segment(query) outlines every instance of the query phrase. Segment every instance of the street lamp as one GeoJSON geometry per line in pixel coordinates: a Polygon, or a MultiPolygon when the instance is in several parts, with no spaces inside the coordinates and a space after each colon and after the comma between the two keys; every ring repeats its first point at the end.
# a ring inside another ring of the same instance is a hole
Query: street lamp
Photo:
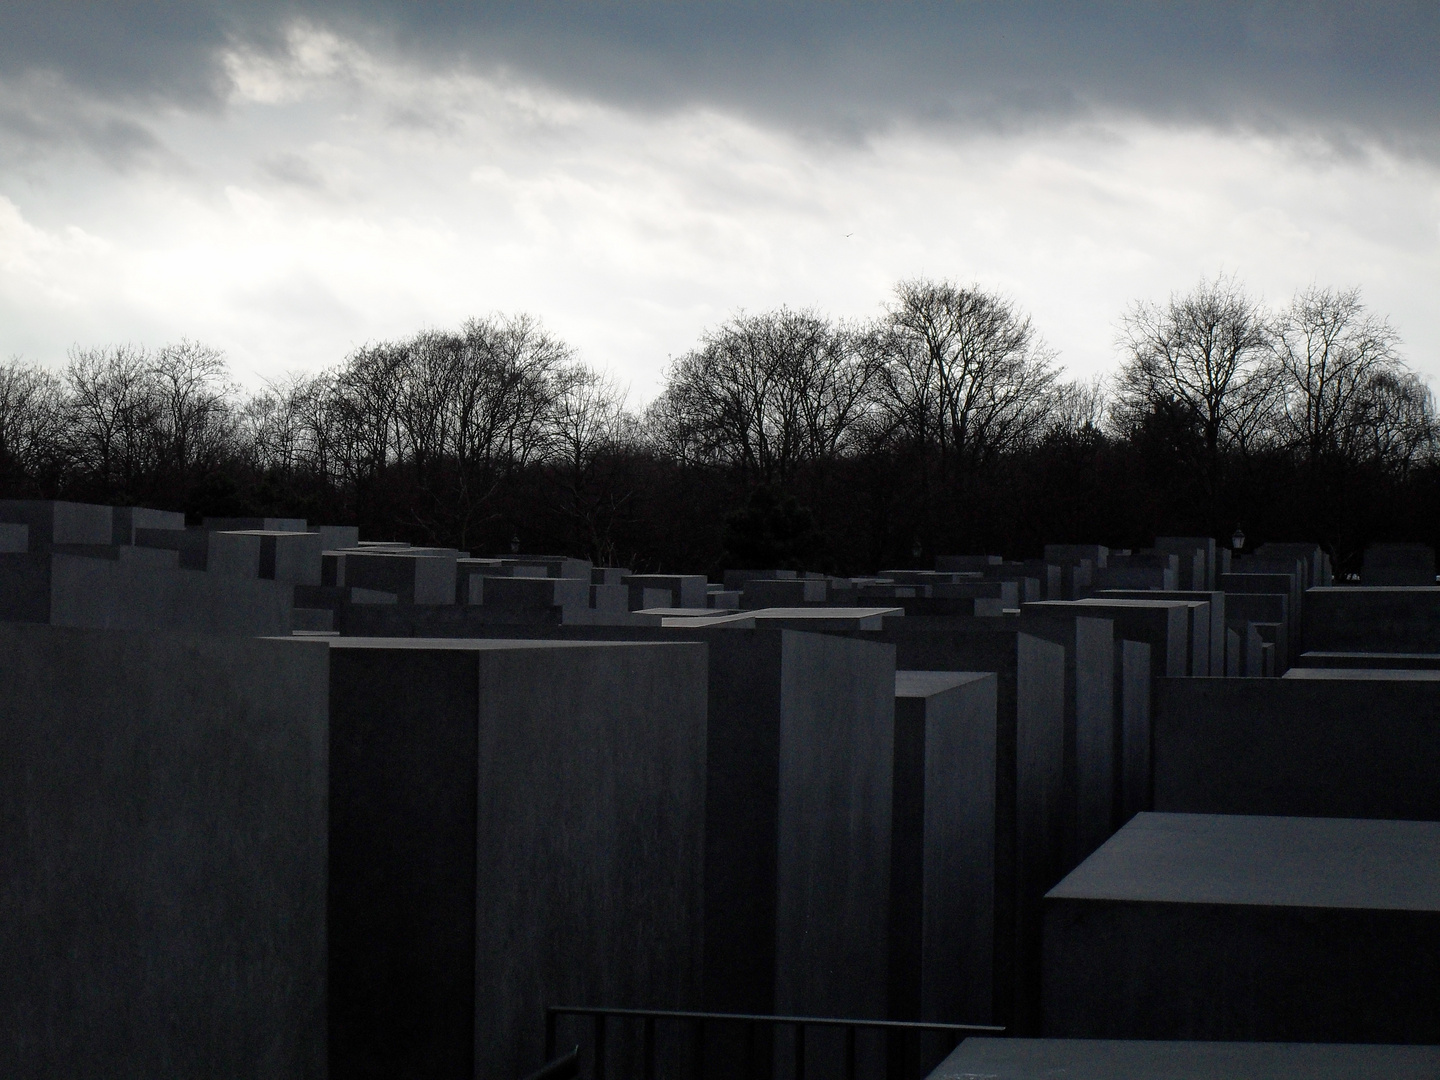
{"type": "Polygon", "coordinates": [[[1239,552],[1243,549],[1246,538],[1241,528],[1237,527],[1231,538],[1232,547],[1235,552],[1239,552]]]}

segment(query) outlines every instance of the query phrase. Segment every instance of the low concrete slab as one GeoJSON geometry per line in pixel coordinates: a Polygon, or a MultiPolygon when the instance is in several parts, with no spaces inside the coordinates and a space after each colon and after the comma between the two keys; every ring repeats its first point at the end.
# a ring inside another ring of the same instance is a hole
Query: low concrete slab
{"type": "Polygon", "coordinates": [[[1440,1047],[1418,1046],[1192,1041],[968,1038],[931,1074],[928,1080],[1050,1080],[1061,1076],[1068,1080],[1296,1080],[1426,1080],[1440,1073],[1440,1047]]]}
{"type": "Polygon", "coordinates": [[[1045,1032],[1059,1037],[1440,1043],[1440,901],[1440,822],[1390,821],[1156,813],[1139,815],[1046,896],[1045,1032]]]}

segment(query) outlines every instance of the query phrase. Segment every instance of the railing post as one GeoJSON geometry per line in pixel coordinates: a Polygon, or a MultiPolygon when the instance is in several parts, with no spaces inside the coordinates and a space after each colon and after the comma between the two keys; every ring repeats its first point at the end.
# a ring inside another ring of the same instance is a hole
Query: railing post
{"type": "Polygon", "coordinates": [[[794,1062],[795,1080],[804,1080],[805,1072],[805,1027],[803,1022],[796,1022],[795,1027],[794,1062]]]}
{"type": "Polygon", "coordinates": [[[857,1073],[856,1044],[857,1030],[855,1025],[847,1025],[845,1032],[845,1074],[846,1080],[856,1080],[857,1073]]]}
{"type": "Polygon", "coordinates": [[[644,1080],[655,1080],[656,1026],[656,1022],[654,1016],[646,1016],[643,1022],[643,1074],[644,1080]]]}
{"type": "Polygon", "coordinates": [[[545,1028],[544,1057],[547,1062],[554,1057],[556,1039],[556,1028],[557,1016],[554,1007],[547,1006],[545,1016],[545,1028]]]}
{"type": "Polygon", "coordinates": [[[594,1018],[593,1025],[593,1043],[594,1063],[593,1072],[594,1080],[604,1080],[606,1069],[606,1017],[604,1013],[597,1013],[594,1018]]]}
{"type": "Polygon", "coordinates": [[[748,1080],[756,1080],[757,1072],[757,1022],[753,1021],[746,1022],[745,1045],[745,1075],[748,1080]]]}

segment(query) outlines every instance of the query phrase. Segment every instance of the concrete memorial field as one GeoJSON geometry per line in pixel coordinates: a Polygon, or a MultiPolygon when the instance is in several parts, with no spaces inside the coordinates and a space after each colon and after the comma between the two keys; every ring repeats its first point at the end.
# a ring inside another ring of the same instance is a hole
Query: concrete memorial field
{"type": "Polygon", "coordinates": [[[1379,544],[1338,574],[1318,543],[1158,536],[1147,549],[1064,542],[1013,553],[957,553],[849,578],[800,568],[598,566],[575,553],[495,553],[371,536],[367,527],[274,517],[191,518],[165,509],[0,499],[0,978],[0,1074],[7,1076],[523,1077],[545,1064],[547,1035],[580,1048],[580,1075],[670,1074],[791,1076],[808,1053],[808,1074],[877,1077],[1430,1076],[1440,1038],[1440,594],[1430,547],[1379,544]],[[978,1039],[923,1025],[991,1025],[1006,1037],[978,1039]],[[550,1008],[610,1011],[604,1023],[587,1014],[546,1019],[550,1008]]]}

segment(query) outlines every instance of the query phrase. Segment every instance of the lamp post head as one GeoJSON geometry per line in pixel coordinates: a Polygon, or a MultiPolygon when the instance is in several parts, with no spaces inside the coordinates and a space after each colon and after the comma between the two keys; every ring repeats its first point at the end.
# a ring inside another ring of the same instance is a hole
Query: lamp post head
{"type": "Polygon", "coordinates": [[[1238,526],[1231,538],[1232,548],[1237,552],[1243,549],[1246,539],[1245,534],[1238,526]]]}
{"type": "Polygon", "coordinates": [[[512,537],[510,547],[512,554],[518,555],[520,548],[520,538],[517,531],[512,537]]]}

